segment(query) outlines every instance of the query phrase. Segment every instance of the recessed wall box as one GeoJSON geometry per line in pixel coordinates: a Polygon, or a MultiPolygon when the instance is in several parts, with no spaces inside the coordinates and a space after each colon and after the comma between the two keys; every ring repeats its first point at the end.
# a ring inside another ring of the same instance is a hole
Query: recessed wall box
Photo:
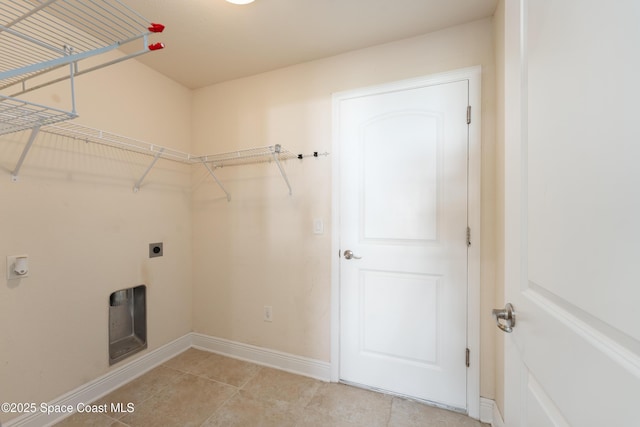
{"type": "Polygon", "coordinates": [[[147,348],[146,309],[146,285],[142,285],[134,287],[120,290],[112,293],[109,298],[109,364],[112,365],[146,348],[147,348]]]}

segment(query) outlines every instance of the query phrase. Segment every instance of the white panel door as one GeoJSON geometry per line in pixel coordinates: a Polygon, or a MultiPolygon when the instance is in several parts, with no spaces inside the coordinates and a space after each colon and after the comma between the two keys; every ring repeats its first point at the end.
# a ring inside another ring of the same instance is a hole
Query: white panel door
{"type": "Polygon", "coordinates": [[[635,0],[620,0],[609,4],[578,0],[506,1],[505,74],[505,166],[506,299],[516,307],[516,326],[505,338],[505,422],[507,426],[639,426],[638,407],[640,400],[640,289],[638,277],[640,229],[640,132],[637,103],[640,98],[640,51],[635,44],[640,38],[640,4],[635,0]]]}
{"type": "Polygon", "coordinates": [[[467,183],[468,129],[466,114],[469,97],[468,80],[406,88],[396,87],[378,92],[342,99],[338,107],[338,141],[340,153],[340,243],[342,255],[340,265],[340,379],[346,381],[440,403],[458,408],[466,408],[466,378],[465,351],[467,340],[467,183]],[[347,250],[355,256],[347,260],[347,250]]]}

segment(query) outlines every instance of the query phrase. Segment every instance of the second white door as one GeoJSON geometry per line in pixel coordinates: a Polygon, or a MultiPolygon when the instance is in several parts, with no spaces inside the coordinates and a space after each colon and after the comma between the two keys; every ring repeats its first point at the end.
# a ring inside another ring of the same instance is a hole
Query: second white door
{"type": "Polygon", "coordinates": [[[467,343],[467,267],[468,139],[467,108],[469,101],[469,84],[465,79],[444,84],[426,84],[422,86],[385,88],[337,97],[336,136],[340,149],[340,380],[346,381],[463,409],[467,408],[465,351],[467,343]]]}
{"type": "Polygon", "coordinates": [[[638,279],[640,224],[640,200],[638,186],[640,179],[640,129],[637,124],[638,98],[640,94],[640,50],[629,48],[629,40],[640,40],[640,4],[635,0],[618,0],[613,7],[577,0],[523,0],[505,2],[505,116],[505,301],[514,305],[516,320],[512,333],[505,336],[505,362],[504,421],[506,426],[562,427],[637,426],[640,397],[640,289],[638,279]]]}

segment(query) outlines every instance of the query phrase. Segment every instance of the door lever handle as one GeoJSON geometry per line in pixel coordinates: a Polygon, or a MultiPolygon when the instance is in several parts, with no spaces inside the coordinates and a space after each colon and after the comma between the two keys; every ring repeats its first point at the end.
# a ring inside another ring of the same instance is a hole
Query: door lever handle
{"type": "Polygon", "coordinates": [[[493,309],[492,314],[494,318],[499,329],[507,333],[511,333],[513,330],[513,328],[516,324],[516,313],[512,304],[507,302],[504,309],[493,309]],[[504,323],[500,322],[504,319],[504,323]]]}
{"type": "Polygon", "coordinates": [[[345,250],[344,253],[344,257],[349,260],[352,259],[361,259],[362,257],[355,256],[353,252],[354,251],[349,250],[345,250]]]}

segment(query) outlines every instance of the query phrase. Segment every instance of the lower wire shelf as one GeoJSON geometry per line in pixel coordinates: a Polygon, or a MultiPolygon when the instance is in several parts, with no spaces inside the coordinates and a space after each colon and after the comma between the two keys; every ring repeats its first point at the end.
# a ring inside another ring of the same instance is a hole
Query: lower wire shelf
{"type": "MultiPolygon", "coordinates": [[[[68,138],[80,140],[143,154],[153,157],[152,161],[133,187],[134,193],[139,190],[144,179],[159,159],[164,159],[191,165],[199,164],[203,165],[230,201],[232,196],[215,174],[216,169],[225,167],[266,163],[275,163],[291,195],[292,189],[285,171],[281,162],[293,159],[302,159],[304,155],[297,155],[285,149],[279,144],[204,156],[198,156],[116,134],[65,121],[76,116],[72,113],[66,113],[56,110],[48,117],[45,111],[35,110],[31,113],[27,107],[21,104],[13,104],[14,99],[7,99],[3,96],[0,100],[0,135],[17,131],[12,128],[4,132],[2,118],[3,108],[11,109],[13,105],[14,110],[11,111],[12,121],[17,109],[24,108],[25,122],[23,130],[31,128],[32,132],[19,160],[11,175],[13,182],[17,182],[20,169],[39,132],[47,133],[68,138]]],[[[319,155],[316,151],[312,156],[316,157],[319,155]]],[[[321,153],[320,155],[327,155],[330,153],[321,153]]]]}
{"type": "Polygon", "coordinates": [[[232,200],[230,194],[215,174],[215,169],[224,167],[273,162],[277,165],[280,173],[288,188],[290,196],[293,192],[287,176],[280,161],[297,158],[298,157],[289,151],[284,149],[278,144],[271,146],[261,147],[211,155],[195,157],[194,160],[202,163],[214,180],[226,195],[228,201],[232,200]]]}

